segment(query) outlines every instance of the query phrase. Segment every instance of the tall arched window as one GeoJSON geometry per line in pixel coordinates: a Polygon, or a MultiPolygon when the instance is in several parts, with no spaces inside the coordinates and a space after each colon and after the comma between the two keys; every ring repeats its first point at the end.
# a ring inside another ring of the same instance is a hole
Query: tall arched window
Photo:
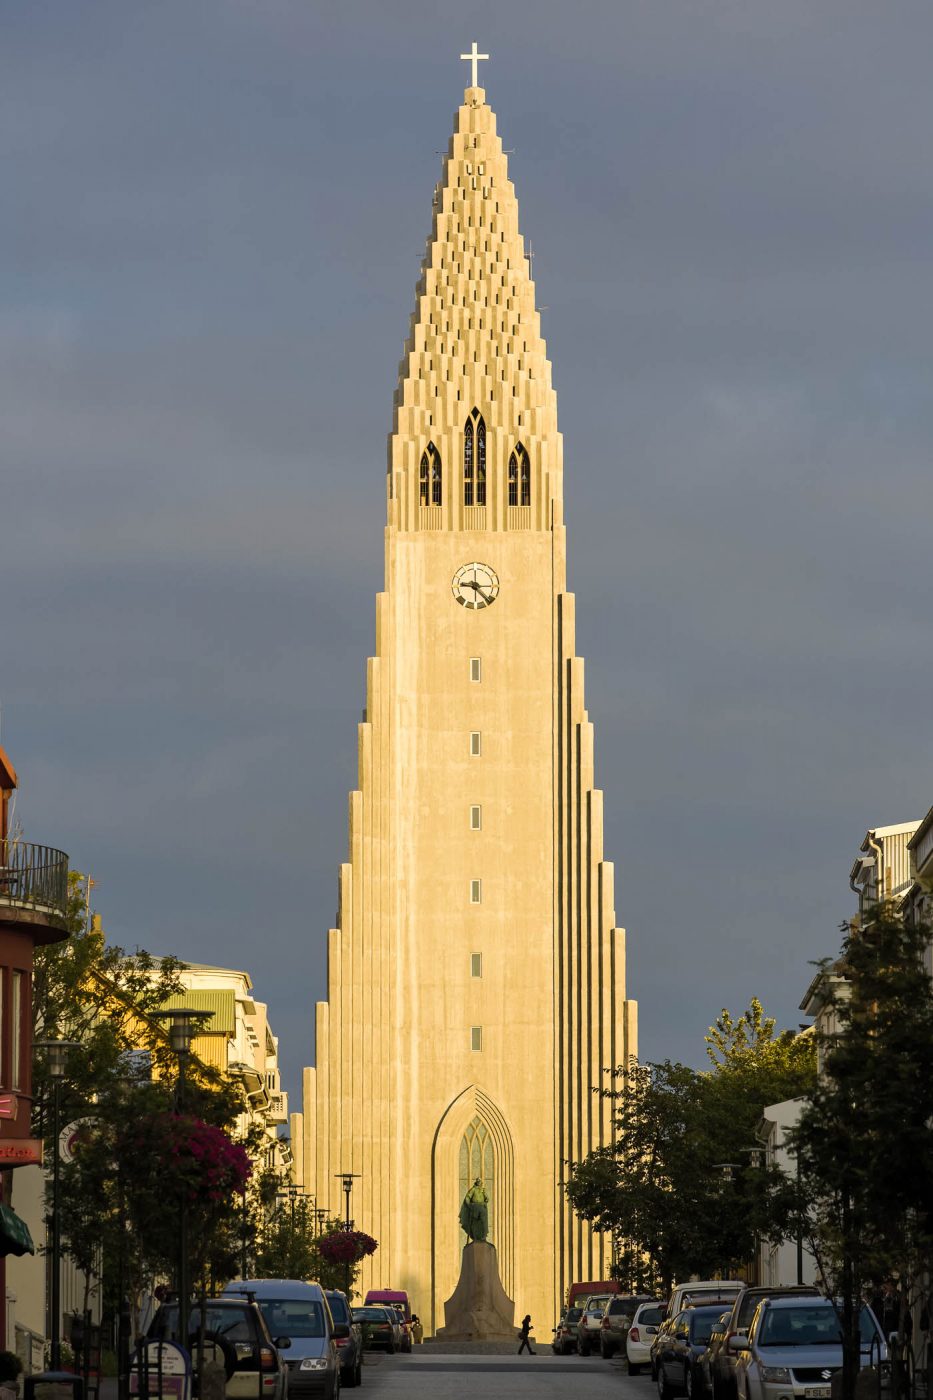
{"type": "Polygon", "coordinates": [[[442,467],[440,454],[431,441],[422,456],[420,466],[420,503],[424,506],[430,505],[440,506],[442,502],[442,467]]]}
{"type": "Polygon", "coordinates": [[[526,452],[522,444],[518,443],[510,456],[508,472],[508,502],[510,506],[530,506],[530,463],[526,452]]]}
{"type": "Polygon", "coordinates": [[[486,506],[486,430],[484,420],[475,407],[465,425],[464,444],[464,506],[486,506]]]}
{"type": "Polygon", "coordinates": [[[474,1116],[467,1128],[460,1145],[459,1158],[459,1201],[463,1199],[477,1177],[481,1180],[489,1198],[488,1213],[489,1227],[491,1236],[494,1228],[493,1213],[494,1189],[495,1182],[493,1141],[488,1129],[479,1116],[474,1116]]]}

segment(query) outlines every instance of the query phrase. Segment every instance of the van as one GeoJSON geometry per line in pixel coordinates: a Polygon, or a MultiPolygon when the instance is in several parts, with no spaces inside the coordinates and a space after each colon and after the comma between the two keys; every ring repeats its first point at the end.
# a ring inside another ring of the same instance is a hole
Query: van
{"type": "Polygon", "coordinates": [[[693,1305],[699,1306],[721,1300],[733,1302],[737,1295],[744,1291],[748,1285],[742,1280],[713,1279],[687,1281],[676,1285],[673,1289],[666,1311],[665,1317],[673,1318],[686,1307],[693,1305]]]}
{"type": "Polygon", "coordinates": [[[412,1314],[408,1294],[404,1291],[388,1289],[368,1290],[364,1302],[364,1306],[384,1304],[402,1309],[406,1322],[410,1323],[412,1314]]]}
{"type": "Polygon", "coordinates": [[[567,1303],[567,1307],[582,1306],[589,1296],[599,1294],[604,1295],[620,1293],[620,1283],[614,1279],[606,1281],[589,1281],[572,1283],[569,1290],[567,1303]]]}
{"type": "Polygon", "coordinates": [[[233,1281],[224,1288],[224,1299],[243,1295],[256,1303],[270,1332],[275,1346],[287,1367],[287,1392],[290,1399],[319,1397],[323,1400],[337,1400],[340,1389],[340,1357],[336,1343],[339,1337],[349,1335],[349,1328],[334,1323],[328,1300],[319,1284],[300,1280],[262,1279],[233,1281]]]}

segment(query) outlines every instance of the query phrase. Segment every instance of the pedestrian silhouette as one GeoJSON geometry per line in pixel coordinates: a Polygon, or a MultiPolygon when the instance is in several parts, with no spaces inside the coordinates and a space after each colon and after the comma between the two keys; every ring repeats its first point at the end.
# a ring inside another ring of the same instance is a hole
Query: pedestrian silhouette
{"type": "Polygon", "coordinates": [[[532,1328],[532,1323],[530,1315],[526,1315],[523,1319],[521,1329],[518,1334],[520,1342],[517,1354],[521,1355],[523,1350],[527,1349],[529,1354],[533,1355],[537,1354],[530,1348],[529,1333],[532,1328]]]}

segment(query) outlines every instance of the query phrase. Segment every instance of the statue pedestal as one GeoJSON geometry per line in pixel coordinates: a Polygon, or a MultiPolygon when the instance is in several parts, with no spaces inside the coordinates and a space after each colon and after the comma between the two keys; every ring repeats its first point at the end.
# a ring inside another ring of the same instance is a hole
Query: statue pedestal
{"type": "Polygon", "coordinates": [[[437,1336],[445,1341],[515,1340],[514,1304],[505,1292],[500,1279],[495,1247],[487,1242],[471,1242],[463,1248],[460,1278],[454,1293],[444,1304],[445,1327],[438,1330],[437,1336]]]}

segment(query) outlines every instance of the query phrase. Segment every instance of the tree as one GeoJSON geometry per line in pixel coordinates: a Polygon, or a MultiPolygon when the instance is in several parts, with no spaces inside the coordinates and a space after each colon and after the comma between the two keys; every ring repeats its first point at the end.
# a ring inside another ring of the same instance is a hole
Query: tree
{"type": "Polygon", "coordinates": [[[808,1038],[780,1032],[756,999],[736,1021],[724,1010],[705,1038],[712,1069],[702,1072],[675,1062],[632,1064],[614,1071],[615,1086],[602,1091],[615,1102],[615,1143],[572,1165],[566,1192],[573,1208],[599,1230],[613,1233],[620,1248],[619,1273],[631,1289],[668,1288],[674,1278],[729,1271],[753,1256],[759,1237],[786,1238],[796,1197],[785,1175],[773,1166],[752,1164],[756,1127],[765,1104],[802,1093],[814,1078],[814,1052],[808,1038]]]}
{"type": "Polygon", "coordinates": [[[859,1367],[859,1306],[864,1292],[891,1275],[900,1282],[902,1340],[907,1330],[907,1306],[930,1307],[925,1293],[933,1264],[933,1033],[933,988],[927,966],[933,928],[921,922],[906,923],[889,903],[864,915],[861,927],[842,926],[844,937],[838,961],[822,963],[823,991],[834,1029],[820,1037],[823,1072],[811,1093],[791,1141],[798,1156],[807,1234],[830,1291],[840,1299],[845,1359],[843,1384],[846,1400],[853,1396],[859,1367]]]}
{"type": "MultiPolygon", "coordinates": [[[[301,1278],[312,1279],[329,1289],[344,1289],[346,1280],[346,1267],[342,1259],[327,1258],[322,1250],[325,1240],[342,1232],[342,1226],[337,1219],[328,1220],[319,1229],[317,1212],[309,1199],[300,1195],[291,1200],[277,1203],[267,1219],[256,1250],[255,1277],[301,1278]]],[[[354,1266],[351,1275],[351,1288],[358,1270],[354,1266]]]]}

